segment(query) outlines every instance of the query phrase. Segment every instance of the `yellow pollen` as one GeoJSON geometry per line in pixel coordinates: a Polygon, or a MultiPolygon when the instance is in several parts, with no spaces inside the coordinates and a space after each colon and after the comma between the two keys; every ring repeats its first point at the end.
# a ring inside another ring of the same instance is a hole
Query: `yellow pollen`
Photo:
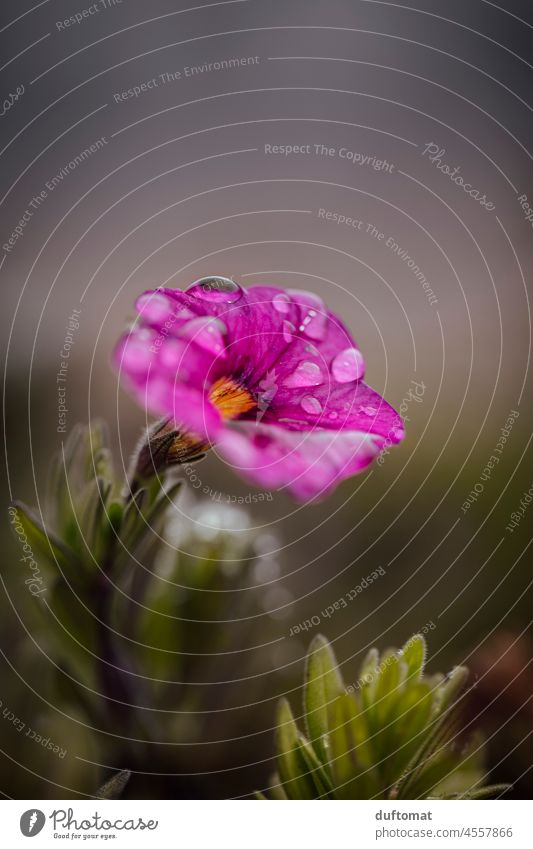
{"type": "Polygon", "coordinates": [[[230,378],[223,377],[216,381],[211,388],[209,395],[210,400],[218,409],[223,419],[235,419],[240,415],[247,412],[255,407],[256,403],[248,391],[242,387],[239,383],[230,378]]]}

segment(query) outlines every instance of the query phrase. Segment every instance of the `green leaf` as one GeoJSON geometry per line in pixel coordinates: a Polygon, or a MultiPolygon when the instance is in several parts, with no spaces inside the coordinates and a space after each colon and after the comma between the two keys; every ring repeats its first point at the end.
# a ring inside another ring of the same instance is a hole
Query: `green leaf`
{"type": "Polygon", "coordinates": [[[419,799],[425,798],[429,795],[439,795],[437,788],[453,771],[457,767],[458,759],[455,752],[442,748],[429,757],[413,775],[411,781],[404,786],[404,791],[400,793],[398,798],[419,799]]]}
{"type": "Polygon", "coordinates": [[[480,799],[493,798],[502,794],[511,789],[512,789],[512,784],[498,784],[490,785],[462,794],[458,794],[456,798],[467,799],[480,799]]]}
{"type": "Polygon", "coordinates": [[[407,665],[407,676],[411,679],[420,679],[423,673],[427,652],[427,648],[425,640],[422,635],[418,634],[412,637],[403,647],[401,651],[402,658],[407,665]]]}
{"type": "Polygon", "coordinates": [[[464,687],[469,676],[469,670],[464,667],[458,666],[453,668],[445,680],[439,688],[436,700],[436,706],[439,713],[444,713],[457,699],[464,687]]]}
{"type": "Polygon", "coordinates": [[[407,766],[424,741],[430,723],[433,703],[433,694],[428,684],[424,680],[412,684],[400,696],[396,704],[394,715],[388,730],[389,750],[384,755],[386,759],[383,767],[388,783],[398,782],[407,766]]]}
{"type": "Polygon", "coordinates": [[[329,707],[329,719],[330,765],[338,797],[343,798],[370,798],[377,792],[378,786],[376,773],[373,767],[372,749],[368,737],[368,732],[363,711],[354,696],[344,692],[336,698],[329,707]]]}
{"type": "Polygon", "coordinates": [[[313,799],[317,797],[317,789],[312,777],[297,753],[299,745],[300,736],[287,699],[282,699],[278,707],[276,739],[278,754],[278,768],[282,784],[289,799],[313,799]]]}
{"type": "Polygon", "coordinates": [[[315,750],[323,761],[327,761],[327,755],[322,738],[327,734],[329,729],[328,716],[328,707],[336,697],[344,691],[344,684],[338,668],[335,656],[328,641],[322,635],[317,635],[312,642],[307,656],[304,695],[304,708],[308,735],[315,750]]]}
{"type": "Polygon", "coordinates": [[[359,671],[359,677],[354,688],[360,692],[363,705],[368,709],[373,704],[376,687],[379,674],[380,662],[380,654],[376,648],[371,648],[364,659],[359,671]]]}
{"type": "MultiPolygon", "coordinates": [[[[35,557],[40,557],[45,560],[51,570],[57,574],[58,567],[65,568],[71,563],[75,555],[49,528],[45,527],[40,518],[28,507],[20,502],[16,502],[15,507],[17,514],[14,518],[13,526],[20,522],[35,557]]],[[[21,539],[18,533],[17,538],[21,539]]]]}
{"type": "Polygon", "coordinates": [[[402,667],[400,659],[396,652],[391,651],[383,655],[381,662],[376,684],[374,699],[375,711],[374,710],[375,717],[379,726],[383,726],[387,720],[395,703],[396,703],[399,697],[402,680],[405,676],[405,666],[402,667]]]}
{"type": "Polygon", "coordinates": [[[454,735],[458,721],[458,713],[454,711],[449,711],[430,720],[425,739],[420,747],[413,757],[397,787],[398,798],[422,798],[424,794],[436,786],[454,767],[458,759],[450,743],[454,735]],[[447,765],[441,770],[441,762],[446,759],[447,765]],[[427,777],[431,774],[431,780],[427,777]]]}
{"type": "Polygon", "coordinates": [[[313,748],[304,736],[300,734],[297,745],[296,753],[307,773],[312,779],[316,789],[318,798],[334,798],[334,788],[331,780],[324,766],[319,760],[313,748]]]}
{"type": "Polygon", "coordinates": [[[271,800],[287,800],[288,798],[286,794],[280,779],[279,775],[276,773],[271,779],[269,791],[271,800]]]}
{"type": "Polygon", "coordinates": [[[361,665],[359,672],[359,679],[358,683],[360,687],[364,684],[370,684],[372,680],[376,677],[378,671],[380,659],[379,651],[375,648],[370,648],[361,665]]]}
{"type": "MultiPolygon", "coordinates": [[[[382,657],[376,681],[373,704],[367,715],[367,722],[373,738],[373,747],[375,751],[377,760],[388,759],[394,754],[396,748],[395,733],[395,719],[399,712],[398,705],[402,697],[407,670],[407,666],[395,651],[385,652],[382,657]]],[[[390,759],[386,765],[388,769],[391,765],[390,759]]]]}
{"type": "Polygon", "coordinates": [[[131,776],[131,772],[128,770],[123,770],[112,777],[99,788],[96,795],[96,799],[113,799],[121,796],[131,776]]]}

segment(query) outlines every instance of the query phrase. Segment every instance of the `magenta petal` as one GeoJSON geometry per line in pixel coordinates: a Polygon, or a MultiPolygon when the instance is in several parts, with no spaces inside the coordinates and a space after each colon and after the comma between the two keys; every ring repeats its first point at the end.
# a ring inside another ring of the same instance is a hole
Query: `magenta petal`
{"type": "Polygon", "coordinates": [[[384,444],[384,440],[355,431],[336,432],[327,430],[299,431],[290,431],[280,426],[241,422],[221,430],[217,440],[217,447],[226,459],[230,462],[245,476],[264,488],[287,488],[296,499],[303,501],[324,497],[344,479],[362,471],[376,458],[384,444]]]}
{"type": "Polygon", "coordinates": [[[234,303],[222,303],[206,301],[185,293],[187,307],[199,315],[210,315],[221,319],[227,330],[227,339],[228,371],[252,390],[276,364],[279,359],[290,345],[292,340],[288,332],[288,326],[294,327],[299,318],[299,310],[282,290],[276,288],[259,286],[244,290],[239,300],[234,303]]]}
{"type": "Polygon", "coordinates": [[[325,429],[356,431],[383,437],[395,444],[401,441],[405,435],[402,419],[383,397],[361,380],[348,385],[340,385],[330,380],[325,384],[291,392],[280,390],[262,418],[263,423],[284,425],[290,429],[306,430],[318,426],[325,429]]]}
{"type": "Polygon", "coordinates": [[[147,375],[156,357],[157,352],[154,346],[157,336],[156,331],[146,328],[134,328],[130,332],[123,334],[116,347],[113,356],[114,363],[119,371],[124,373],[131,379],[138,379],[147,375]]]}
{"type": "Polygon", "coordinates": [[[297,327],[299,332],[310,339],[317,341],[322,341],[325,337],[327,332],[328,312],[322,300],[315,294],[310,292],[299,290],[288,290],[293,303],[297,304],[300,310],[300,315],[297,327]]]}
{"type": "Polygon", "coordinates": [[[180,324],[194,317],[194,313],[188,310],[183,300],[178,299],[166,290],[147,290],[136,300],[136,308],[139,314],[140,323],[149,325],[161,331],[166,335],[172,334],[180,324]]]}
{"type": "Polygon", "coordinates": [[[182,384],[173,384],[154,373],[147,382],[145,390],[141,390],[136,393],[138,400],[150,413],[171,418],[176,425],[177,429],[209,441],[215,440],[221,425],[221,418],[219,412],[210,402],[205,394],[197,390],[189,388],[182,384]]]}

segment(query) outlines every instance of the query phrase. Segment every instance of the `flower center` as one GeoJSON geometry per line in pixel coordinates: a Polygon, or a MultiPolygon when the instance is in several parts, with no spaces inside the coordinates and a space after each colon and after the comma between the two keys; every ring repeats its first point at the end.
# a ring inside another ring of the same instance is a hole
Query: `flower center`
{"type": "Polygon", "coordinates": [[[256,407],[256,402],[249,392],[236,381],[230,378],[223,377],[217,380],[212,386],[209,393],[209,399],[219,411],[223,419],[234,419],[256,407]]]}

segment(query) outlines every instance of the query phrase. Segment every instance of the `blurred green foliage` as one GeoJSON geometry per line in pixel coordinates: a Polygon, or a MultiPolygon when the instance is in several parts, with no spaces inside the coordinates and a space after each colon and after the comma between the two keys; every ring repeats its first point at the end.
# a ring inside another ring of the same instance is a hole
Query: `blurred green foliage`
{"type": "Polygon", "coordinates": [[[332,649],[327,640],[319,635],[312,641],[307,658],[304,692],[304,713],[306,734],[299,731],[287,699],[280,701],[277,718],[277,751],[278,773],[274,778],[270,796],[275,799],[369,799],[480,798],[497,795],[507,789],[507,785],[483,786],[485,775],[482,763],[482,744],[476,735],[466,745],[458,732],[459,716],[457,699],[469,673],[464,667],[456,667],[446,676],[424,676],[426,645],[422,635],[414,635],[400,651],[389,650],[380,656],[376,648],[369,651],[361,667],[356,684],[345,686],[332,649]]]}
{"type": "MultiPolygon", "coordinates": [[[[81,784],[90,794],[110,770],[154,768],[179,774],[202,762],[201,750],[191,753],[208,739],[215,751],[213,711],[225,709],[216,676],[230,677],[236,661],[245,675],[248,666],[253,674],[253,652],[245,650],[251,625],[262,612],[259,592],[246,592],[242,582],[260,560],[255,533],[225,529],[219,511],[193,504],[194,521],[175,507],[181,483],[167,468],[161,479],[155,469],[132,488],[116,479],[104,424],[97,422],[89,428],[77,426],[52,464],[45,498],[38,512],[18,502],[11,511],[20,539],[29,549],[43,576],[43,588],[31,600],[40,607],[40,616],[32,619],[32,637],[48,659],[45,672],[51,680],[39,682],[48,695],[51,711],[42,717],[48,731],[55,728],[64,744],[66,734],[80,746],[79,732],[67,725],[70,718],[80,725],[89,772],[81,784]],[[91,765],[100,765],[99,776],[90,776],[91,765]]],[[[191,779],[176,791],[185,796],[199,793],[191,779]]],[[[261,674],[257,674],[257,699],[261,698],[261,674]]],[[[28,601],[21,596],[21,610],[28,601]]],[[[17,708],[26,717],[29,710],[17,708]]]]}

